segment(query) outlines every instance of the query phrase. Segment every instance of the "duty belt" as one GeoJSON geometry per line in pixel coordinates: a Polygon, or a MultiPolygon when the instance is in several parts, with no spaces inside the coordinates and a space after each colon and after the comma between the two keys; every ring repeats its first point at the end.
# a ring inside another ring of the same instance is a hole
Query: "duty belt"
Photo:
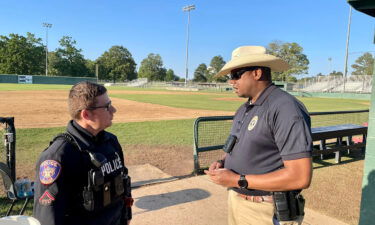
{"type": "Polygon", "coordinates": [[[264,202],[273,203],[273,197],[272,195],[258,196],[246,195],[237,193],[238,196],[246,200],[258,203],[264,202]]]}

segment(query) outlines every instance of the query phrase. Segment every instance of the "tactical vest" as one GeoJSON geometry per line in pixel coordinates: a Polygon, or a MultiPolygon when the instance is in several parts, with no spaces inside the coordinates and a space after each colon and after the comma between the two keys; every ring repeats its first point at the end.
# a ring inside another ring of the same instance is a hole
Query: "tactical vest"
{"type": "Polygon", "coordinates": [[[87,185],[83,188],[82,193],[83,205],[84,209],[90,212],[98,212],[114,203],[124,199],[125,196],[130,196],[131,187],[130,186],[131,181],[126,168],[124,164],[122,168],[120,174],[119,174],[110,180],[105,182],[104,176],[101,168],[107,161],[104,155],[98,153],[94,153],[86,149],[81,148],[81,147],[73,136],[70,133],[66,132],[57,135],[51,142],[50,145],[55,141],[60,138],[61,138],[73,145],[75,149],[88,155],[93,166],[87,173],[87,185]]]}

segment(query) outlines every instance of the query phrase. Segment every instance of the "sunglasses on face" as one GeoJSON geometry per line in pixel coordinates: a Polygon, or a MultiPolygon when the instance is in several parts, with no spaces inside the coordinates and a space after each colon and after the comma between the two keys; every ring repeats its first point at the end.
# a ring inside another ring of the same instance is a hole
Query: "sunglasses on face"
{"type": "Polygon", "coordinates": [[[254,67],[246,67],[238,69],[231,71],[231,72],[228,76],[230,80],[239,80],[244,73],[248,71],[252,71],[262,67],[256,67],[252,66],[254,67]]]}
{"type": "Polygon", "coordinates": [[[108,110],[112,107],[111,102],[110,100],[108,103],[103,106],[96,106],[88,108],[88,110],[93,110],[101,108],[103,108],[107,111],[110,111],[108,110]]]}
{"type": "Polygon", "coordinates": [[[244,73],[250,70],[246,69],[239,69],[241,70],[231,71],[231,72],[228,76],[230,80],[239,80],[244,73]]]}

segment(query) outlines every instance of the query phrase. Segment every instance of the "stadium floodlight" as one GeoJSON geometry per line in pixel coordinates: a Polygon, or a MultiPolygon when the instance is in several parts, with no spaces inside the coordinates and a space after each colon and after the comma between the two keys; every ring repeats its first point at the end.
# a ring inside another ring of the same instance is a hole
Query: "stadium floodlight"
{"type": "Polygon", "coordinates": [[[187,86],[188,72],[188,54],[189,38],[189,32],[190,16],[190,11],[195,9],[195,5],[189,5],[184,7],[183,6],[183,10],[184,12],[188,12],[188,16],[187,31],[187,36],[186,53],[186,66],[185,64],[186,68],[185,81],[185,87],[187,86]]]}
{"type": "Polygon", "coordinates": [[[45,65],[46,63],[45,73],[47,77],[48,75],[48,29],[52,27],[52,24],[44,22],[42,25],[44,26],[42,27],[46,27],[46,49],[45,47],[46,52],[45,65]]]}

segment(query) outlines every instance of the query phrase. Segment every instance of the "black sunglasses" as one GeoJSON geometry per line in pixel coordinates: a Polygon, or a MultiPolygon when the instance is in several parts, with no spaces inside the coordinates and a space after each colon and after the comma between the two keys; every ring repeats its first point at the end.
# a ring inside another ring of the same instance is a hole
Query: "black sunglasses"
{"type": "Polygon", "coordinates": [[[230,80],[239,80],[244,73],[248,71],[252,71],[260,67],[245,67],[243,68],[238,69],[231,71],[231,72],[228,76],[230,80]]]}
{"type": "Polygon", "coordinates": [[[105,108],[106,112],[107,110],[108,112],[112,105],[110,100],[106,105],[102,106],[96,106],[88,108],[86,109],[91,110],[93,110],[101,108],[105,108]]]}

